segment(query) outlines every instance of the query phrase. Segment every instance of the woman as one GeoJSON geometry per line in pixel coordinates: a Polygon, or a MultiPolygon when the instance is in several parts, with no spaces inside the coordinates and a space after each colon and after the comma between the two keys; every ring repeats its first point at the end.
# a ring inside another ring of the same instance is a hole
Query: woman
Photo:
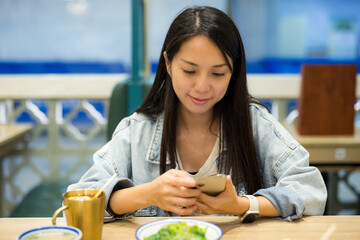
{"type": "Polygon", "coordinates": [[[211,7],[188,8],[176,17],[169,29],[162,50],[154,83],[147,98],[135,113],[120,122],[110,141],[94,155],[94,164],[77,183],[70,186],[69,190],[83,188],[99,189],[113,174],[117,175],[106,190],[107,200],[106,220],[125,218],[132,215],[139,216],[166,216],[170,214],[189,215],[196,213],[208,214],[249,215],[244,221],[254,221],[253,215],[279,217],[290,220],[299,218],[303,215],[318,215],[323,214],[327,195],[325,186],[320,173],[315,167],[309,167],[309,153],[293,139],[265,108],[249,95],[247,88],[245,53],[240,35],[233,21],[223,12],[211,7]],[[191,176],[210,176],[219,173],[227,174],[225,190],[216,196],[209,196],[194,188],[196,183],[191,176]]]}

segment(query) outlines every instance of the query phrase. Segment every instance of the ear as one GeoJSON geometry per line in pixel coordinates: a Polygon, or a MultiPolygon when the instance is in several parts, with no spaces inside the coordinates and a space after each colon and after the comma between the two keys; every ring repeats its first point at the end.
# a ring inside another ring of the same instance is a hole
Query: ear
{"type": "Polygon", "coordinates": [[[167,73],[168,73],[171,78],[171,65],[168,59],[166,51],[164,51],[163,54],[165,61],[167,73]]]}

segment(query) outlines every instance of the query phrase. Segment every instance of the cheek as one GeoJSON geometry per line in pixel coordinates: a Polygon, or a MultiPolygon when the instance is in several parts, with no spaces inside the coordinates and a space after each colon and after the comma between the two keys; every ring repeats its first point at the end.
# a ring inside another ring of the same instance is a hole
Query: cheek
{"type": "Polygon", "coordinates": [[[184,92],[186,92],[186,88],[183,80],[182,82],[177,75],[176,77],[176,74],[173,74],[173,77],[171,78],[173,89],[175,93],[178,97],[179,99],[184,92]]]}
{"type": "Polygon", "coordinates": [[[173,87],[176,93],[180,92],[184,92],[188,91],[191,86],[191,81],[189,81],[183,73],[175,70],[173,70],[172,75],[172,81],[173,87]]]}
{"type": "Polygon", "coordinates": [[[217,89],[218,89],[218,94],[220,99],[224,97],[227,91],[229,84],[229,82],[225,83],[223,83],[219,85],[217,89]]]}
{"type": "Polygon", "coordinates": [[[177,82],[172,79],[174,78],[171,79],[172,83],[173,89],[176,95],[178,96],[179,94],[179,90],[182,89],[178,86],[177,82]]]}

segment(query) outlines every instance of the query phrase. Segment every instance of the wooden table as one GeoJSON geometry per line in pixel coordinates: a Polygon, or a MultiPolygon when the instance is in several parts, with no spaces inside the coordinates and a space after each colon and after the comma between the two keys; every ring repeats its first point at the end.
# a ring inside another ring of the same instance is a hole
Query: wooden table
{"type": "MultiPolygon", "coordinates": [[[[217,225],[223,230],[224,234],[222,239],[238,239],[243,240],[247,239],[272,240],[270,239],[282,240],[305,239],[310,240],[314,239],[319,240],[323,240],[327,239],[334,240],[345,240],[360,239],[360,216],[320,216],[304,217],[296,221],[288,222],[266,218],[261,218],[250,224],[241,224],[237,217],[223,217],[206,216],[202,217],[192,217],[192,218],[211,222],[217,225]],[[322,238],[326,233],[330,233],[329,238],[322,238]]],[[[137,228],[143,224],[152,221],[158,220],[164,218],[151,218],[137,217],[126,220],[120,220],[113,222],[104,224],[103,231],[103,240],[118,239],[135,239],[134,235],[137,228]]],[[[0,240],[13,239],[22,232],[37,227],[51,225],[51,218],[0,218],[0,240]]],[[[58,225],[65,225],[64,219],[58,219],[58,225]]]]}
{"type": "Polygon", "coordinates": [[[3,216],[3,200],[4,196],[3,192],[2,165],[2,158],[13,151],[17,145],[18,144],[22,142],[25,142],[25,137],[28,132],[32,129],[32,125],[30,124],[0,124],[0,216],[3,216]]]}
{"type": "Polygon", "coordinates": [[[17,144],[23,141],[26,134],[32,129],[32,125],[30,124],[0,124],[0,159],[2,158],[9,153],[15,148],[17,144]]]}
{"type": "Polygon", "coordinates": [[[360,128],[356,128],[354,135],[339,135],[323,136],[313,135],[315,136],[307,135],[299,135],[293,126],[285,126],[289,131],[292,136],[303,146],[309,151],[310,155],[310,164],[318,166],[320,170],[325,170],[352,169],[360,167],[360,128]]]}

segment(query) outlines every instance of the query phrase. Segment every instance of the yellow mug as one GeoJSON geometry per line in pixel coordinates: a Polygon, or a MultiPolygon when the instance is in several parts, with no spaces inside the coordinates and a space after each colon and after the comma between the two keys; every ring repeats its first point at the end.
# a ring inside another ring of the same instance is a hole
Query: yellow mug
{"type": "Polygon", "coordinates": [[[103,221],[106,195],[103,191],[98,198],[93,198],[99,190],[89,189],[84,189],[80,190],[75,190],[67,192],[63,194],[63,206],[56,210],[53,215],[52,220],[52,224],[56,226],[56,219],[59,214],[63,211],[65,211],[65,216],[67,224],[68,225],[79,228],[82,232],[83,236],[82,240],[101,240],[102,236],[103,221]]]}

